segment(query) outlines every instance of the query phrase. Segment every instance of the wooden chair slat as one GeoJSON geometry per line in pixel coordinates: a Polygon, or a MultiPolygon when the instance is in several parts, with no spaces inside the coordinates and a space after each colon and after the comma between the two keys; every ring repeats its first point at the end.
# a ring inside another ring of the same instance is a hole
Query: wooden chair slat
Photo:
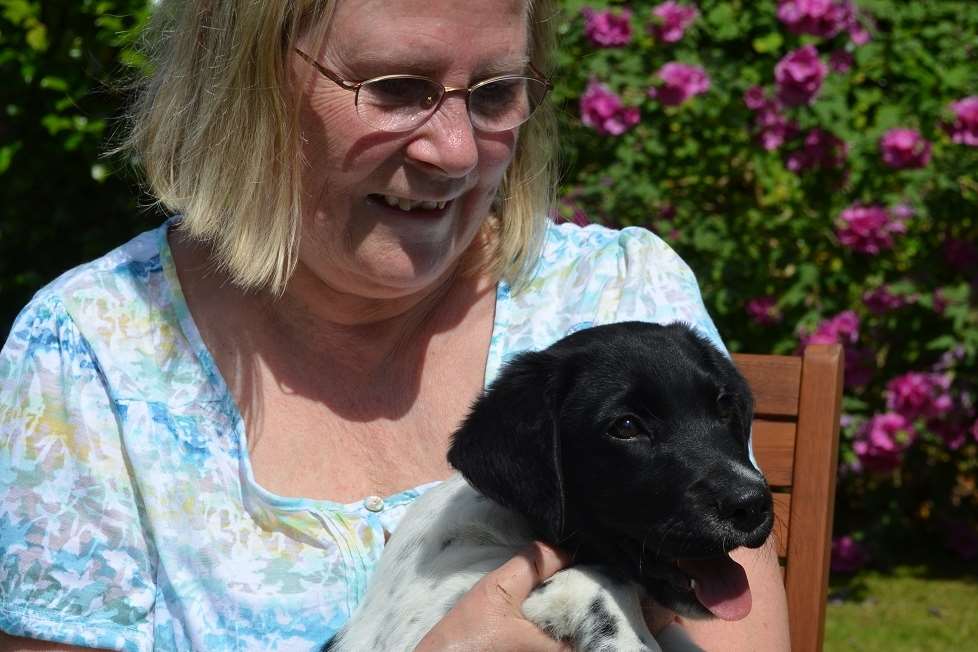
{"type": "Polygon", "coordinates": [[[755,399],[755,419],[753,423],[753,446],[758,461],[774,491],[775,534],[787,594],[792,648],[793,652],[820,652],[822,647],[828,578],[842,388],[843,358],[840,345],[809,345],[801,357],[734,354],[733,359],[751,386],[755,399]]]}
{"type": "Polygon", "coordinates": [[[782,558],[786,557],[787,553],[788,538],[790,529],[790,515],[791,497],[790,493],[776,492],[773,495],[775,521],[774,528],[774,532],[778,546],[778,556],[782,558]]]}
{"type": "Polygon", "coordinates": [[[795,474],[792,492],[786,587],[789,613],[797,613],[799,618],[791,620],[792,651],[797,652],[818,652],[822,648],[830,555],[832,525],[838,452],[838,436],[843,376],[843,353],[839,345],[811,345],[805,348],[794,463],[804,471],[795,474]]]}
{"type": "Polygon", "coordinates": [[[801,359],[793,356],[782,356],[747,354],[734,354],[732,357],[736,365],[747,380],[755,395],[755,415],[793,417],[797,415],[801,375],[801,359]]]}
{"type": "Polygon", "coordinates": [[[792,421],[770,421],[762,419],[754,419],[752,431],[752,443],[756,459],[769,483],[773,487],[787,487],[792,484],[795,455],[796,424],[792,421]]]}

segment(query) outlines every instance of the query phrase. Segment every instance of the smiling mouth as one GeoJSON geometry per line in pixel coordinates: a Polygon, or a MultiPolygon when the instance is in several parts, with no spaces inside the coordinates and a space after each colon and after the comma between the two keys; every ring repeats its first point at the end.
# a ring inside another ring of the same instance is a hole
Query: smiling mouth
{"type": "Polygon", "coordinates": [[[382,194],[368,194],[369,199],[375,202],[391,208],[399,210],[406,213],[417,212],[425,212],[429,213],[442,211],[454,201],[452,200],[438,201],[418,200],[414,200],[382,194]]]}

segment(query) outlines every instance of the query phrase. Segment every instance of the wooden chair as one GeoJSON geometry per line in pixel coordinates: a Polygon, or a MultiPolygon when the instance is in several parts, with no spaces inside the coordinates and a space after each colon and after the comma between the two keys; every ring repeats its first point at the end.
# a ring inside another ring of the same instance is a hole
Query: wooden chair
{"type": "Polygon", "coordinates": [[[809,345],[801,356],[734,354],[733,359],[750,384],[755,396],[755,418],[753,426],[753,444],[756,457],[774,492],[776,520],[775,530],[785,578],[793,652],[819,652],[822,648],[827,592],[838,448],[839,421],[843,380],[843,354],[840,345],[809,345]]]}

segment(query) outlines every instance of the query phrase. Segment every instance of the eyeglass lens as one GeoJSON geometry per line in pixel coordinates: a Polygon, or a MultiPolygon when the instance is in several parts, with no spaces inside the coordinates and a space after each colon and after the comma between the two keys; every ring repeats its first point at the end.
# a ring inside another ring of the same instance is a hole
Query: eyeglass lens
{"type": "MultiPolygon", "coordinates": [[[[360,86],[357,98],[357,110],[362,120],[376,128],[387,131],[405,131],[413,128],[428,118],[439,104],[444,88],[432,80],[411,76],[392,76],[369,81],[360,86]]],[[[468,99],[469,114],[474,127],[483,131],[494,132],[509,130],[527,121],[547,93],[546,82],[528,77],[510,76],[487,81],[477,85],[472,89],[468,99]]]]}

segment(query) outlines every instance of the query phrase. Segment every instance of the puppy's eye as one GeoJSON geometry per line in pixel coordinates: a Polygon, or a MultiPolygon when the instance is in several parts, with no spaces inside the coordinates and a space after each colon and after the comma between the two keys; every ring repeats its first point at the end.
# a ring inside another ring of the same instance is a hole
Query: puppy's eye
{"type": "Polygon", "coordinates": [[[618,419],[614,422],[608,430],[608,434],[613,437],[618,439],[627,440],[634,439],[642,434],[642,430],[637,419],[634,417],[625,416],[618,419]]]}
{"type": "Polygon", "coordinates": [[[733,396],[722,391],[717,398],[717,406],[721,419],[728,420],[735,414],[735,401],[733,396]]]}

